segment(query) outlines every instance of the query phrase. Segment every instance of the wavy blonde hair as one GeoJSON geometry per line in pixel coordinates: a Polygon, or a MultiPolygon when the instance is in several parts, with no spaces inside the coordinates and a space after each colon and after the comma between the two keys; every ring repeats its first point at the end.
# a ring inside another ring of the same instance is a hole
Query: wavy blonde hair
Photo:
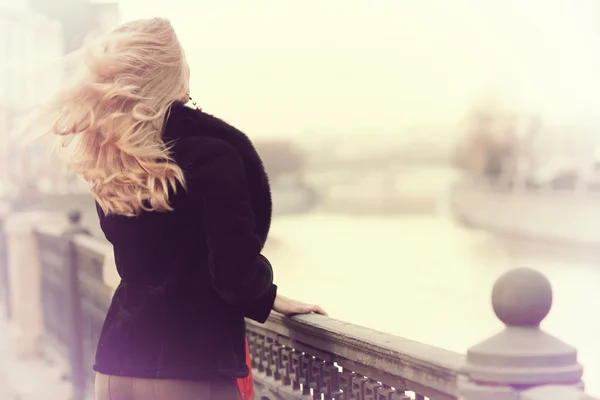
{"type": "Polygon", "coordinates": [[[71,86],[61,92],[50,104],[49,112],[55,117],[52,132],[57,134],[62,148],[70,148],[67,165],[91,185],[91,191],[104,213],[128,216],[138,216],[142,211],[170,211],[169,190],[176,191],[178,185],[185,187],[183,172],[173,161],[168,148],[161,137],[171,105],[176,101],[187,101],[189,89],[189,71],[183,50],[169,20],[155,18],[129,22],[93,42],[84,48],[85,68],[81,77],[71,86]]]}

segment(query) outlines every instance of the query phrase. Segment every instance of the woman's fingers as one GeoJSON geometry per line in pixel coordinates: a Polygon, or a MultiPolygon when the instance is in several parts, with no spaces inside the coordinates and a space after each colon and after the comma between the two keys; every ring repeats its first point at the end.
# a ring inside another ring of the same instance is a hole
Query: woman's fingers
{"type": "Polygon", "coordinates": [[[311,307],[310,312],[311,312],[325,316],[329,316],[328,315],[320,306],[314,305],[312,306],[311,307]]]}
{"type": "Polygon", "coordinates": [[[324,311],[324,309],[317,305],[312,305],[301,302],[280,297],[276,302],[275,310],[285,315],[290,316],[301,314],[309,314],[313,313],[325,316],[328,316],[327,312],[324,311]]]}

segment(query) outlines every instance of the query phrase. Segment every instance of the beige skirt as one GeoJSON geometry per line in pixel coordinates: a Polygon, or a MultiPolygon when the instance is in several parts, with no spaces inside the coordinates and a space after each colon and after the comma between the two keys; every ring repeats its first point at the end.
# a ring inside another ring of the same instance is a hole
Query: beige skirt
{"type": "Polygon", "coordinates": [[[234,379],[215,381],[191,381],[160,379],[147,379],[112,376],[105,375],[97,373],[95,383],[96,400],[239,400],[240,396],[234,379]]]}

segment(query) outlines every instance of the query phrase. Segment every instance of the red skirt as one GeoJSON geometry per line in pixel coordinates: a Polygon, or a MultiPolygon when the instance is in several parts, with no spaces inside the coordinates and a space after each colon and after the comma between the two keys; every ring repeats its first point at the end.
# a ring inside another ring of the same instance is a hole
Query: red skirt
{"type": "Polygon", "coordinates": [[[254,400],[253,379],[251,361],[248,341],[246,338],[246,363],[250,372],[249,373],[248,377],[244,378],[237,379],[237,383],[238,389],[240,393],[240,398],[243,400],[254,400]]]}

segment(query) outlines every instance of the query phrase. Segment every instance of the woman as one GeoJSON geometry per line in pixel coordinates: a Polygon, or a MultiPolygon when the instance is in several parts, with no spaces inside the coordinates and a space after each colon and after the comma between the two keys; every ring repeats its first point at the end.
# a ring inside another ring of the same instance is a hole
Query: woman
{"type": "Polygon", "coordinates": [[[260,159],[250,141],[244,134],[215,117],[188,107],[189,71],[183,50],[169,21],[158,18],[127,23],[96,42],[86,54],[86,72],[74,85],[60,94],[49,109],[57,117],[53,130],[69,149],[69,166],[91,184],[102,229],[114,248],[116,265],[122,280],[115,293],[100,336],[95,363],[97,400],[176,400],[240,398],[235,380],[248,376],[245,342],[245,317],[264,323],[272,309],[282,314],[325,313],[320,308],[278,296],[271,265],[261,254],[270,227],[271,201],[268,180],[260,159]]]}

